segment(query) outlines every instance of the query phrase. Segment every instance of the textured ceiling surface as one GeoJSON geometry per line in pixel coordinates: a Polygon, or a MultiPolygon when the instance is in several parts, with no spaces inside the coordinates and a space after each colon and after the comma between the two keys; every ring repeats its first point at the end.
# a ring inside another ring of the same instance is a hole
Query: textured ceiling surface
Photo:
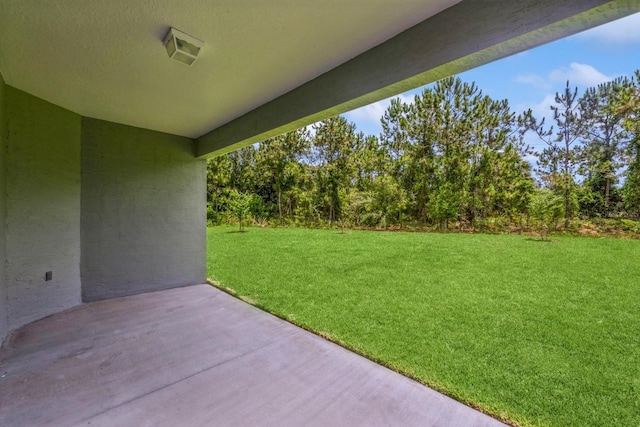
{"type": "Polygon", "coordinates": [[[460,0],[321,0],[282,0],[272,1],[250,0],[120,0],[98,1],[74,0],[0,0],[0,70],[7,84],[85,116],[191,137],[197,137],[245,113],[325,72],[458,2],[460,0]],[[196,64],[190,67],[169,59],[161,41],[170,25],[206,43],[196,64]]]}

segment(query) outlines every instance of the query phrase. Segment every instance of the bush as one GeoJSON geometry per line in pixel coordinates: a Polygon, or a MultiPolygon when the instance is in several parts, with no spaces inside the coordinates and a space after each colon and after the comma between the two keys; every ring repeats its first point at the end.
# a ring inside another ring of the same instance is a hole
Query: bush
{"type": "Polygon", "coordinates": [[[564,207],[562,198],[558,196],[548,189],[539,189],[533,196],[529,205],[529,210],[533,226],[539,233],[541,240],[545,240],[551,230],[554,230],[558,221],[564,216],[564,207]]]}

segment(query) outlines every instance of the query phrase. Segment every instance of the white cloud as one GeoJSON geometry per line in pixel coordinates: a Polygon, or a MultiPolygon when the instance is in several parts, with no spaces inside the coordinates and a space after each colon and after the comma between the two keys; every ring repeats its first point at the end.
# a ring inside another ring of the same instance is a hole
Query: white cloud
{"type": "Polygon", "coordinates": [[[383,100],[359,108],[351,111],[348,114],[351,120],[358,121],[377,122],[383,116],[384,112],[390,103],[390,100],[383,100]]]}
{"type": "Polygon", "coordinates": [[[612,77],[605,75],[590,65],[573,62],[567,67],[561,67],[550,72],[549,79],[556,82],[564,82],[569,81],[571,85],[596,86],[599,84],[612,80],[612,77]]]}
{"type": "Polygon", "coordinates": [[[553,70],[548,74],[546,78],[534,73],[529,73],[521,74],[515,77],[515,82],[530,85],[538,89],[548,91],[554,87],[556,83],[564,83],[568,80],[572,86],[584,86],[591,87],[612,80],[612,77],[604,74],[589,64],[584,64],[573,62],[567,67],[561,67],[553,70]]]}
{"type": "Polygon", "coordinates": [[[520,104],[516,106],[515,111],[525,111],[531,109],[534,117],[538,120],[541,120],[543,117],[546,118],[546,123],[549,124],[549,121],[552,117],[552,113],[550,107],[555,104],[555,94],[547,94],[541,102],[532,104],[520,104]]]}
{"type": "MultiPolygon", "coordinates": [[[[555,100],[555,90],[562,92],[566,82],[568,79],[571,87],[580,86],[592,87],[604,82],[612,80],[612,78],[602,73],[589,64],[572,63],[567,67],[562,67],[551,71],[546,78],[541,77],[535,74],[525,74],[516,77],[516,81],[520,83],[532,85],[542,90],[547,93],[540,102],[535,103],[517,104],[515,110],[521,112],[531,109],[534,117],[539,121],[545,118],[545,128],[547,129],[554,124],[553,119],[553,113],[550,107],[556,105],[555,100]]],[[[537,148],[544,144],[530,132],[527,142],[537,148]]]]}
{"type": "Polygon", "coordinates": [[[577,63],[573,62],[567,67],[562,67],[551,71],[546,78],[533,73],[518,75],[515,79],[516,82],[533,86],[537,89],[546,94],[540,102],[536,103],[520,104],[516,105],[515,110],[521,112],[531,109],[534,116],[539,120],[545,118],[547,126],[551,124],[552,118],[552,114],[550,106],[555,105],[555,91],[562,92],[567,79],[572,87],[579,86],[592,87],[604,82],[612,80],[612,78],[602,73],[590,65],[577,63]]]}
{"type": "Polygon", "coordinates": [[[621,19],[595,28],[576,35],[578,39],[592,40],[603,43],[628,44],[640,44],[640,13],[637,13],[621,19]]]}
{"type": "Polygon", "coordinates": [[[405,94],[400,94],[400,95],[373,103],[351,111],[345,114],[348,120],[358,123],[359,128],[370,128],[363,130],[368,130],[372,133],[372,129],[380,130],[380,126],[379,122],[388,106],[390,105],[391,99],[400,98],[402,102],[408,103],[412,103],[415,97],[405,94]]]}
{"type": "Polygon", "coordinates": [[[532,73],[527,73],[516,76],[515,81],[518,83],[528,84],[540,89],[547,90],[551,89],[551,84],[547,80],[540,76],[536,74],[532,73]]]}

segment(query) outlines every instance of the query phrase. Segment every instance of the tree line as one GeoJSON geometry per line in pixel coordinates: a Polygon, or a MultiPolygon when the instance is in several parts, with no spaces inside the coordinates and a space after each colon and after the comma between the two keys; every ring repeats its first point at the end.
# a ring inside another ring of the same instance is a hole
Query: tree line
{"type": "Polygon", "coordinates": [[[529,226],[533,220],[546,228],[568,226],[576,218],[639,218],[640,211],[640,70],[631,78],[621,78],[590,88],[581,94],[567,82],[565,90],[556,94],[549,121],[535,117],[531,110],[516,115],[506,100],[495,100],[485,94],[473,83],[467,83],[456,77],[447,78],[425,89],[409,103],[393,99],[381,118],[382,133],[376,137],[359,132],[354,124],[339,116],[209,160],[207,171],[208,220],[212,223],[232,222],[236,218],[282,224],[355,226],[360,227],[422,226],[444,229],[455,227],[481,229],[495,223],[516,227],[529,226]],[[533,134],[543,148],[537,151],[525,143],[533,134]]]}

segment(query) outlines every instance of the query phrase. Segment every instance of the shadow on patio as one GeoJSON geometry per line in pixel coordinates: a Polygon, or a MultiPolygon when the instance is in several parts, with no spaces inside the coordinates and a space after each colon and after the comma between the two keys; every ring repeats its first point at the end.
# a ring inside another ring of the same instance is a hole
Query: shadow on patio
{"type": "Polygon", "coordinates": [[[207,285],[199,285],[86,304],[30,324],[15,331],[5,342],[0,367],[0,425],[106,425],[129,426],[151,425],[302,426],[419,426],[498,426],[499,422],[355,354],[242,302],[207,285]]]}

